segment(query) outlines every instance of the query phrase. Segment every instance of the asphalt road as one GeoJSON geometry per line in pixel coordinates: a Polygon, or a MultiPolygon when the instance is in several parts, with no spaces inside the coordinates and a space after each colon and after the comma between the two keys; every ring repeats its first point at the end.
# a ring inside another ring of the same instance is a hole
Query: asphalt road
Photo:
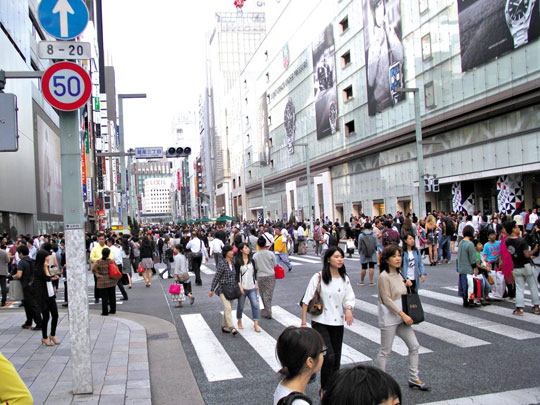
{"type": "MultiPolygon", "coordinates": [[[[405,404],[418,404],[540,386],[538,363],[540,359],[540,317],[529,314],[522,318],[511,315],[513,303],[501,302],[482,309],[464,309],[456,299],[456,292],[452,290],[456,285],[457,277],[454,263],[427,268],[428,276],[422,290],[422,301],[426,308],[426,322],[416,327],[418,340],[425,349],[420,355],[420,375],[433,389],[428,393],[407,388],[407,352],[394,344],[394,352],[390,358],[387,371],[396,378],[402,389],[405,404]]],[[[135,282],[128,301],[123,301],[118,310],[136,312],[156,316],[174,323],[206,404],[233,404],[254,402],[269,403],[279,379],[276,373],[275,341],[288,322],[276,319],[277,310],[284,316],[299,317],[301,313],[298,303],[311,275],[320,269],[319,259],[310,252],[308,256],[292,257],[294,268],[283,280],[277,280],[273,305],[282,308],[274,309],[274,319],[259,321],[264,334],[249,333],[249,327],[236,337],[221,332],[221,303],[217,297],[207,297],[213,275],[202,273],[203,287],[193,286],[196,301],[192,307],[188,303],[182,308],[174,308],[167,291],[172,280],[154,279],[151,288],[145,288],[143,283],[135,282]]],[[[347,271],[351,278],[358,301],[354,313],[357,332],[345,331],[344,343],[352,349],[347,353],[350,361],[365,361],[369,365],[379,350],[377,318],[373,311],[377,302],[375,286],[356,286],[360,273],[360,265],[356,254],[353,259],[346,259],[347,271]]],[[[308,386],[308,395],[315,399],[320,385],[316,382],[308,386]]],[[[247,303],[244,312],[244,326],[251,317],[251,308],[247,303]]],[[[209,273],[215,269],[211,260],[205,269],[209,273]]],[[[181,393],[181,382],[170,382],[178,385],[181,393]]]]}

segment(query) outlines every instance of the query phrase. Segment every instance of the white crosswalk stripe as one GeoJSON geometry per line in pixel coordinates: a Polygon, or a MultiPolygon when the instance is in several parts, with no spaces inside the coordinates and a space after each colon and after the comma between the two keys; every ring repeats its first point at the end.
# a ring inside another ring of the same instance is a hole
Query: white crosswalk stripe
{"type": "Polygon", "coordinates": [[[536,404],[540,402],[540,387],[533,388],[494,393],[481,395],[447,400],[420,404],[423,405],[491,405],[495,404],[500,405],[511,405],[536,404]]]}
{"type": "MultiPolygon", "coordinates": [[[[278,322],[285,326],[299,326],[301,323],[301,319],[280,307],[278,306],[272,306],[272,317],[278,322]]],[[[371,361],[372,359],[364,354],[359,352],[351,347],[343,343],[342,350],[342,358],[341,360],[342,364],[351,364],[361,362],[371,361]]]]}
{"type": "MultiPolygon", "coordinates": [[[[492,305],[491,306],[481,307],[475,308],[475,311],[480,311],[487,312],[493,314],[510,318],[520,321],[528,322],[538,324],[540,325],[540,316],[531,314],[532,313],[526,313],[522,316],[518,317],[512,314],[512,310],[500,306],[492,305]]],[[[462,298],[456,296],[452,296],[428,290],[421,289],[419,291],[419,295],[429,298],[453,304],[462,305],[462,298]]]]}
{"type": "Polygon", "coordinates": [[[187,314],[181,316],[183,322],[208,381],[212,382],[235,379],[243,377],[232,360],[214,334],[206,322],[200,314],[187,314]]]}
{"type": "Polygon", "coordinates": [[[201,266],[200,270],[205,274],[209,275],[213,275],[217,272],[204,265],[201,265],[201,266]]]}
{"type": "Polygon", "coordinates": [[[272,369],[276,372],[280,370],[281,366],[278,361],[275,354],[276,340],[261,328],[258,328],[262,331],[259,333],[255,332],[253,321],[248,317],[244,315],[242,321],[244,329],[238,329],[239,332],[252,347],[272,369]]]}
{"type": "Polygon", "coordinates": [[[315,264],[321,264],[321,259],[319,258],[313,258],[313,259],[301,256],[290,256],[289,259],[298,261],[303,262],[315,264]]]}
{"type": "MultiPolygon", "coordinates": [[[[414,330],[462,348],[480,346],[489,344],[489,342],[469,336],[459,332],[424,321],[421,323],[414,326],[414,330]]],[[[378,315],[378,306],[367,302],[363,301],[357,299],[355,308],[369,313],[373,315],[378,315]]],[[[422,353],[422,347],[419,352],[422,353]]],[[[423,312],[427,312],[425,308],[423,312]]]]}

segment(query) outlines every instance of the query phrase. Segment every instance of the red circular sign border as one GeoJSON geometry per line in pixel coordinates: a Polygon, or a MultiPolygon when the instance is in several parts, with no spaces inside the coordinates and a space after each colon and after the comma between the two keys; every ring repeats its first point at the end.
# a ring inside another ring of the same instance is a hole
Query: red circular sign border
{"type": "Polygon", "coordinates": [[[50,105],[62,111],[73,111],[78,109],[84,105],[88,100],[91,94],[92,88],[91,80],[88,73],[78,64],[71,62],[64,62],[66,61],[56,63],[47,69],[44,73],[41,80],[42,88],[42,92],[45,98],[50,105]],[[79,74],[82,79],[85,86],[85,89],[80,99],[72,103],[64,103],[57,100],[52,94],[49,89],[49,82],[54,73],[63,69],[67,69],[72,70],[79,74]]]}

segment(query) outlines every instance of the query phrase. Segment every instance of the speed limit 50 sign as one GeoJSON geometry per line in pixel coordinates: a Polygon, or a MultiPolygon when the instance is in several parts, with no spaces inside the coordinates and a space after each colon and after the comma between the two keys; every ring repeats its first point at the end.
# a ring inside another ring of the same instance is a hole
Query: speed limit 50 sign
{"type": "Polygon", "coordinates": [[[71,62],[58,62],[45,71],[41,80],[42,91],[45,98],[52,106],[60,110],[67,111],[75,110],[83,106],[89,99],[92,90],[90,77],[86,71],[80,66],[71,62]]]}

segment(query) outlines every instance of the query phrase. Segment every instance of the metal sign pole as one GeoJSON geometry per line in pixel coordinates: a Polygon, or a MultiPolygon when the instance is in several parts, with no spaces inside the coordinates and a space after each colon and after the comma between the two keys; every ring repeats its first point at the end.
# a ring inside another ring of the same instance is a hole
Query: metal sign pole
{"type": "Polygon", "coordinates": [[[93,392],[88,303],[87,288],[87,262],[85,244],[81,173],[81,153],[79,133],[79,113],[77,109],[69,112],[59,111],[60,123],[61,157],[63,215],[64,219],[67,274],[67,280],[69,288],[69,305],[68,309],[69,317],[71,352],[72,378],[73,394],[88,394],[93,392]]]}

